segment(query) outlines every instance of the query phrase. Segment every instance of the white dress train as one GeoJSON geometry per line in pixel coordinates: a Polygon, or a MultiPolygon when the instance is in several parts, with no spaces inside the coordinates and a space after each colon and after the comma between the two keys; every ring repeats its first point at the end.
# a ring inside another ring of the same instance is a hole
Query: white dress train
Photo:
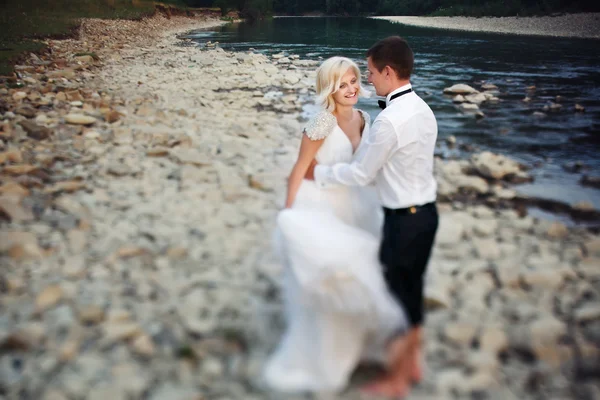
{"type": "MultiPolygon", "coordinates": [[[[383,279],[378,253],[382,222],[382,213],[373,188],[346,187],[341,185],[320,190],[313,181],[303,180],[292,208],[280,212],[278,216],[276,237],[284,266],[283,286],[288,326],[277,348],[266,364],[263,376],[268,386],[279,391],[292,392],[310,391],[321,392],[339,391],[345,387],[354,369],[361,360],[384,360],[384,342],[393,332],[408,326],[401,307],[390,295],[383,279]]],[[[352,144],[330,112],[323,111],[308,124],[305,133],[312,139],[326,139],[315,157],[319,163],[330,165],[339,162],[350,162],[352,158],[361,156],[361,145],[353,155],[352,144]]],[[[365,120],[361,143],[365,141],[369,133],[369,115],[361,111],[365,120]]]]}

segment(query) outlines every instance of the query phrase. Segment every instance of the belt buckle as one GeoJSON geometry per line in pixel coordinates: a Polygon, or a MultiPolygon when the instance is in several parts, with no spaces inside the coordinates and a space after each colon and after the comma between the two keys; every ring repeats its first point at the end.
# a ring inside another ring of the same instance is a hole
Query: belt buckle
{"type": "Polygon", "coordinates": [[[414,206],[410,207],[409,210],[410,214],[415,214],[417,212],[417,208],[414,206]]]}

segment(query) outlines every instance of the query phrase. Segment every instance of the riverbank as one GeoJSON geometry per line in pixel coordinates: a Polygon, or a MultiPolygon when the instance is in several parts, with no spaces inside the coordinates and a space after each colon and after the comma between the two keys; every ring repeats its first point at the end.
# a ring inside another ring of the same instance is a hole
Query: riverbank
{"type": "MultiPolygon", "coordinates": [[[[283,204],[286,178],[296,156],[303,122],[298,119],[304,100],[312,95],[315,63],[290,54],[262,55],[251,52],[227,53],[211,42],[200,46],[175,36],[191,29],[220,25],[221,20],[158,17],[141,21],[85,20],[79,38],[48,42],[52,55],[33,56],[18,68],[21,86],[0,88],[1,123],[0,138],[0,272],[3,314],[0,318],[0,382],[7,396],[36,399],[105,398],[280,400],[301,398],[262,392],[258,378],[263,362],[281,335],[283,312],[278,276],[282,268],[269,247],[274,217],[283,204]]],[[[523,216],[500,202],[516,196],[505,179],[519,166],[486,154],[463,161],[436,161],[436,172],[444,197],[440,199],[441,223],[427,284],[426,381],[414,390],[413,399],[449,398],[484,393],[495,399],[592,398],[600,393],[596,379],[600,338],[600,237],[587,230],[523,216]],[[474,204],[485,193],[487,202],[474,204]]],[[[353,387],[337,398],[354,400],[362,397],[353,387]]]]}
{"type": "Polygon", "coordinates": [[[556,16],[530,17],[427,17],[403,16],[383,16],[374,18],[387,20],[392,22],[421,27],[464,31],[543,36],[600,39],[600,13],[581,13],[556,16]]]}

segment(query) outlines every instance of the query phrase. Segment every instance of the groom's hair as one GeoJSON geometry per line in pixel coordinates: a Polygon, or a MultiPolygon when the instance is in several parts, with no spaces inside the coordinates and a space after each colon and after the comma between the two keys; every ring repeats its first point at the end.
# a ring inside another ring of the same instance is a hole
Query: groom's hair
{"type": "Polygon", "coordinates": [[[409,79],[413,70],[414,60],[414,56],[412,51],[407,42],[402,38],[398,36],[390,36],[375,43],[367,52],[367,57],[370,57],[373,64],[380,72],[388,65],[395,71],[399,79],[409,79]]]}

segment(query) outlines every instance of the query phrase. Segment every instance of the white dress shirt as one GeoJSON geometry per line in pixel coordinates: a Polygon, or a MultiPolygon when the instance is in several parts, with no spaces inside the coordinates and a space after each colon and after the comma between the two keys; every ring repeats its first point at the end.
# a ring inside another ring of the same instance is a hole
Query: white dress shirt
{"type": "Polygon", "coordinates": [[[373,123],[368,137],[362,142],[356,157],[352,163],[340,163],[330,166],[318,164],[314,173],[316,185],[324,189],[332,185],[364,186],[374,182],[381,202],[384,207],[395,209],[421,205],[435,201],[437,185],[433,175],[434,151],[438,131],[436,119],[430,107],[414,92],[407,93],[390,101],[390,97],[396,93],[409,89],[411,85],[407,84],[391,92],[386,98],[386,108],[382,110],[373,123]]]}

